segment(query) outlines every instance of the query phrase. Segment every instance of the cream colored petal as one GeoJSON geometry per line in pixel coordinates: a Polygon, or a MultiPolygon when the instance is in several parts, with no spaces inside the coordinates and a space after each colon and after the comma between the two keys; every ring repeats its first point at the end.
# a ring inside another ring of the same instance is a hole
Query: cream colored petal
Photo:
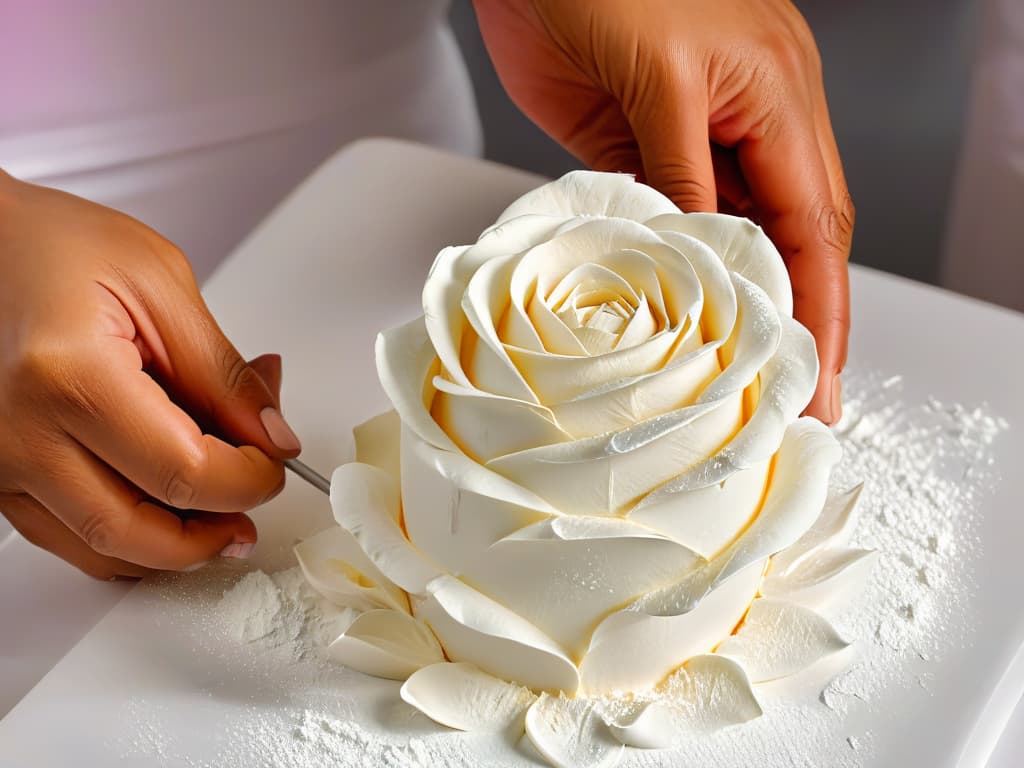
{"type": "Polygon", "coordinates": [[[422,317],[379,334],[376,343],[376,364],[380,383],[402,421],[428,442],[446,450],[459,450],[434,421],[430,414],[433,393],[432,380],[437,370],[437,358],[424,326],[424,321],[422,317]]]}
{"type": "Polygon", "coordinates": [[[399,524],[400,503],[398,486],[385,472],[373,466],[350,462],[336,469],[331,478],[331,502],[337,522],[352,534],[368,557],[387,578],[403,590],[415,594],[421,594],[428,583],[441,572],[406,538],[399,524]]]}
{"type": "Polygon", "coordinates": [[[493,676],[538,690],[575,692],[579,683],[578,670],[555,642],[523,618],[452,576],[443,575],[429,585],[427,599],[413,606],[415,614],[429,625],[441,643],[449,660],[471,663],[493,676]]]}
{"type": "Polygon", "coordinates": [[[664,368],[642,376],[618,381],[586,392],[575,398],[555,405],[551,410],[558,424],[576,440],[624,429],[659,415],[693,404],[696,397],[720,371],[715,343],[707,344],[686,356],[675,360],[664,368]]]}
{"type": "Polygon", "coordinates": [[[843,650],[849,645],[823,617],[811,610],[791,603],[766,598],[755,600],[738,633],[726,639],[718,649],[718,653],[736,660],[755,683],[786,677],[809,667],[828,656],[843,650]]]}
{"type": "Polygon", "coordinates": [[[304,540],[294,547],[297,559],[307,580],[313,588],[333,604],[340,607],[349,607],[362,611],[380,608],[392,608],[407,612],[409,608],[406,594],[386,578],[369,559],[349,532],[338,526],[332,527],[304,540]]]}
{"type": "Polygon", "coordinates": [[[756,595],[762,572],[762,564],[754,564],[724,582],[708,594],[690,610],[671,615],[654,616],[635,609],[622,610],[607,617],[594,633],[591,645],[580,666],[581,690],[592,695],[618,691],[644,691],[654,687],[690,657],[711,652],[737,625],[756,595]]]}
{"type": "Polygon", "coordinates": [[[573,438],[561,429],[548,409],[533,403],[489,394],[476,389],[467,389],[436,376],[434,382],[436,389],[432,411],[432,417],[461,450],[478,461],[486,461],[498,456],[536,446],[568,441],[573,438]]]}
{"type": "Polygon", "coordinates": [[[477,732],[523,732],[526,712],[537,698],[529,689],[496,678],[467,663],[450,663],[444,662],[425,667],[413,673],[400,689],[402,699],[438,723],[459,730],[477,732]]]}
{"type": "Polygon", "coordinates": [[[605,708],[603,715],[612,733],[625,744],[640,748],[664,748],[674,746],[691,739],[705,737],[719,730],[757,718],[763,714],[744,669],[734,661],[718,655],[700,655],[689,660],[663,683],[653,697],[635,704],[605,708]]]}
{"type": "Polygon", "coordinates": [[[407,533],[416,546],[435,562],[443,564],[447,572],[459,573],[497,541],[516,531],[557,513],[555,509],[532,493],[462,455],[436,449],[406,429],[402,442],[404,520],[407,533]]]}
{"type": "Polygon", "coordinates": [[[594,703],[584,699],[550,695],[543,693],[526,714],[526,733],[539,752],[556,768],[610,768],[618,763],[623,751],[623,745],[612,734],[596,710],[594,703]]]}
{"type": "Polygon", "coordinates": [[[657,330],[657,322],[652,313],[645,295],[640,297],[640,301],[618,338],[616,342],[616,348],[626,348],[635,346],[652,337],[657,330]]]}
{"type": "Polygon", "coordinates": [[[472,330],[467,329],[462,350],[462,366],[475,387],[495,394],[528,401],[538,402],[533,389],[510,358],[498,333],[499,322],[509,307],[509,285],[513,271],[522,257],[517,254],[493,258],[484,263],[470,279],[462,299],[462,310],[472,330]],[[465,341],[475,341],[471,345],[465,341]]]}
{"type": "Polygon", "coordinates": [[[357,462],[375,466],[384,471],[398,483],[400,476],[400,444],[401,420],[396,410],[389,410],[357,426],[353,430],[357,462]]]}
{"type": "Polygon", "coordinates": [[[826,611],[833,607],[845,605],[850,598],[864,590],[875,560],[875,552],[870,550],[838,548],[817,548],[784,575],[774,575],[774,562],[762,584],[761,593],[766,597],[783,600],[820,611],[826,611]]]}
{"type": "Polygon", "coordinates": [[[539,297],[533,294],[527,306],[527,313],[547,352],[552,354],[582,356],[587,354],[586,350],[566,323],[564,319],[555,314],[549,306],[539,297]]]}
{"type": "Polygon", "coordinates": [[[632,175],[604,173],[588,171],[572,171],[558,179],[528,192],[509,206],[498,218],[499,224],[525,214],[541,214],[568,218],[582,215],[591,216],[608,216],[643,221],[663,213],[678,213],[679,209],[669,199],[650,187],[636,182],[632,175]]]}
{"type": "Polygon", "coordinates": [[[465,386],[470,386],[470,382],[462,368],[460,359],[463,336],[468,326],[461,305],[464,292],[470,279],[483,263],[495,257],[521,252],[534,245],[551,238],[563,219],[540,216],[523,216],[514,221],[492,227],[482,234],[475,245],[443,249],[437,256],[424,285],[422,300],[426,329],[445,369],[452,380],[465,386]]]}
{"type": "Polygon", "coordinates": [[[792,316],[792,293],[788,273],[781,257],[774,245],[761,228],[749,220],[722,214],[702,213],[677,213],[648,220],[645,224],[655,230],[672,230],[688,234],[710,246],[722,260],[728,270],[739,274],[761,287],[769,296],[783,314],[792,316]]]}
{"type": "Polygon", "coordinates": [[[821,514],[808,531],[795,543],[775,555],[772,559],[772,575],[777,577],[786,575],[793,568],[800,565],[803,560],[820,548],[847,547],[857,523],[857,505],[863,486],[862,482],[848,491],[829,498],[821,514]]]}
{"type": "Polygon", "coordinates": [[[619,432],[536,448],[496,458],[487,463],[488,467],[532,491],[566,514],[581,515],[621,514],[632,508],[639,499],[720,449],[740,427],[742,415],[742,394],[738,393],[714,402],[682,409],[665,416],[658,416],[619,432]]]}
{"type": "Polygon", "coordinates": [[[721,483],[687,492],[663,496],[659,502],[639,506],[629,513],[629,519],[647,526],[684,544],[710,560],[731,543],[734,538],[750,524],[759,510],[769,477],[770,461],[764,461],[747,469],[738,471],[721,483]]]}
{"type": "Polygon", "coordinates": [[[731,335],[736,322],[738,309],[734,287],[728,271],[715,252],[703,242],[688,235],[667,231],[657,231],[656,234],[668,244],[684,255],[697,275],[704,290],[705,298],[701,322],[704,341],[725,340],[731,335]]]}
{"type": "Polygon", "coordinates": [[[424,624],[405,613],[392,610],[372,610],[358,616],[343,634],[329,646],[328,651],[331,658],[353,669],[373,676],[403,681],[418,669],[444,661],[444,655],[435,637],[424,624]]]}
{"type": "Polygon", "coordinates": [[[574,661],[583,657],[595,628],[605,616],[649,590],[678,580],[698,562],[698,556],[687,548],[640,525],[617,518],[560,517],[547,519],[511,534],[484,551],[458,574],[461,579],[527,620],[551,637],[574,661]]]}
{"type": "Polygon", "coordinates": [[[704,569],[699,569],[678,584],[649,593],[635,603],[638,610],[655,615],[676,615],[690,611],[732,575],[755,565],[762,569],[771,555],[793,544],[816,520],[825,501],[830,472],[841,456],[841,449],[827,427],[815,419],[806,416],[797,420],[787,430],[777,455],[768,492],[757,516],[748,528],[704,569]]]}
{"type": "MultiPolygon", "coordinates": [[[[769,459],[777,450],[786,433],[808,402],[816,384],[818,367],[814,339],[804,328],[790,318],[781,317],[781,339],[773,356],[760,370],[760,399],[748,421],[724,449],[688,469],[641,501],[639,507],[661,503],[675,493],[683,493],[721,483],[737,472],[769,459]]],[[[716,388],[726,372],[708,388],[716,388]]]]}

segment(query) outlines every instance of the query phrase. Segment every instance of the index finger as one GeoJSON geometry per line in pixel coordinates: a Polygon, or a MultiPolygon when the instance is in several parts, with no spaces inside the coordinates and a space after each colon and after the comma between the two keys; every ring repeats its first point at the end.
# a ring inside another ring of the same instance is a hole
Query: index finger
{"type": "MultiPolygon", "coordinates": [[[[833,424],[841,416],[841,395],[839,377],[846,360],[850,324],[848,259],[852,240],[852,219],[842,215],[833,196],[831,180],[820,147],[813,118],[808,110],[796,110],[784,125],[779,119],[763,136],[742,140],[738,150],[739,161],[765,230],[783,256],[789,270],[793,289],[795,317],[812,333],[816,341],[820,365],[818,385],[806,413],[833,424]]],[[[845,191],[845,183],[839,178],[838,182],[845,191]]]]}
{"type": "Polygon", "coordinates": [[[91,358],[103,363],[86,363],[82,376],[89,382],[79,385],[71,406],[59,416],[65,430],[77,441],[149,496],[176,508],[235,513],[249,509],[270,498],[284,483],[283,465],[254,446],[233,446],[203,431],[142,368],[134,343],[109,336],[103,343],[104,351],[91,358]]]}

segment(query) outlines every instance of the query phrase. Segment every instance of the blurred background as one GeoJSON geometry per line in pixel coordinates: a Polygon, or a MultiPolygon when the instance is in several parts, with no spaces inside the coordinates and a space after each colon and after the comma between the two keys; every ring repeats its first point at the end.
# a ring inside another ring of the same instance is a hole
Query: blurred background
{"type": "MultiPolygon", "coordinates": [[[[976,32],[976,4],[967,0],[926,0],[838,2],[834,0],[796,0],[818,40],[834,129],[857,213],[852,261],[920,280],[938,284],[952,190],[964,132],[976,32]]],[[[490,159],[553,176],[580,165],[518,111],[502,90],[479,34],[470,0],[454,0],[450,19],[472,79],[484,133],[484,154],[490,159]]]]}

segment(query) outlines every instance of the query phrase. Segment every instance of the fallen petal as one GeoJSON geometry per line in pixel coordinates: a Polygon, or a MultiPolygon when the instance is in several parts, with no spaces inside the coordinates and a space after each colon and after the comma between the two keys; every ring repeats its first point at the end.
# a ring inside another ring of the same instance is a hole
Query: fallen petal
{"type": "Polygon", "coordinates": [[[503,731],[523,728],[526,712],[537,697],[527,688],[501,680],[482,671],[473,664],[443,662],[424,667],[413,673],[401,688],[401,698],[440,724],[463,731],[503,731]]]}
{"type": "Polygon", "coordinates": [[[362,614],[354,620],[342,636],[329,646],[328,653],[335,660],[358,671],[377,677],[399,680],[405,680],[418,669],[444,661],[444,655],[437,640],[426,625],[405,613],[392,610],[373,610],[362,614]]]}
{"type": "Polygon", "coordinates": [[[594,702],[581,698],[569,698],[543,693],[530,708],[526,716],[526,733],[539,752],[556,768],[609,768],[617,763],[623,753],[623,744],[616,740],[595,708],[594,702]]]}

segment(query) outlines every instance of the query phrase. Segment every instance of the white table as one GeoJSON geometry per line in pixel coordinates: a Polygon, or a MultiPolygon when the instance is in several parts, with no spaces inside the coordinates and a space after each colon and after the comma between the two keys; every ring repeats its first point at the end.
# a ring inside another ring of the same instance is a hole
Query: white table
{"type": "MultiPolygon", "coordinates": [[[[412,316],[423,276],[436,250],[446,244],[472,241],[506,203],[540,180],[530,174],[392,141],[374,140],[356,143],[332,158],[240,246],[208,283],[205,296],[225,329],[247,356],[269,351],[282,352],[285,360],[284,404],[291,422],[304,439],[306,461],[327,471],[350,456],[346,436],[351,425],[386,406],[372,370],[372,341],[376,330],[412,316]]],[[[995,358],[997,349],[1024,348],[1024,317],[925,286],[861,268],[853,268],[853,356],[883,370],[905,373],[913,393],[967,402],[988,401],[1014,428],[1001,438],[998,456],[1008,477],[992,502],[993,510],[1007,514],[1019,501],[1024,483],[1017,468],[1024,459],[1024,411],[1019,395],[1024,363],[995,358]],[[913,360],[942,360],[946,378],[915,383],[913,360]]],[[[7,714],[54,665],[55,671],[0,726],[0,766],[5,766],[5,748],[20,739],[11,722],[32,723],[32,712],[45,710],[87,650],[76,649],[58,665],[58,661],[99,623],[98,631],[119,617],[112,610],[131,585],[94,583],[11,534],[0,543],[0,714],[7,714]]],[[[269,570],[288,562],[290,542],[327,524],[323,500],[310,489],[293,481],[281,497],[255,513],[262,535],[256,563],[269,570]]],[[[1020,705],[989,764],[991,768],[1018,766],[1024,753],[1024,705],[1020,705]]]]}

